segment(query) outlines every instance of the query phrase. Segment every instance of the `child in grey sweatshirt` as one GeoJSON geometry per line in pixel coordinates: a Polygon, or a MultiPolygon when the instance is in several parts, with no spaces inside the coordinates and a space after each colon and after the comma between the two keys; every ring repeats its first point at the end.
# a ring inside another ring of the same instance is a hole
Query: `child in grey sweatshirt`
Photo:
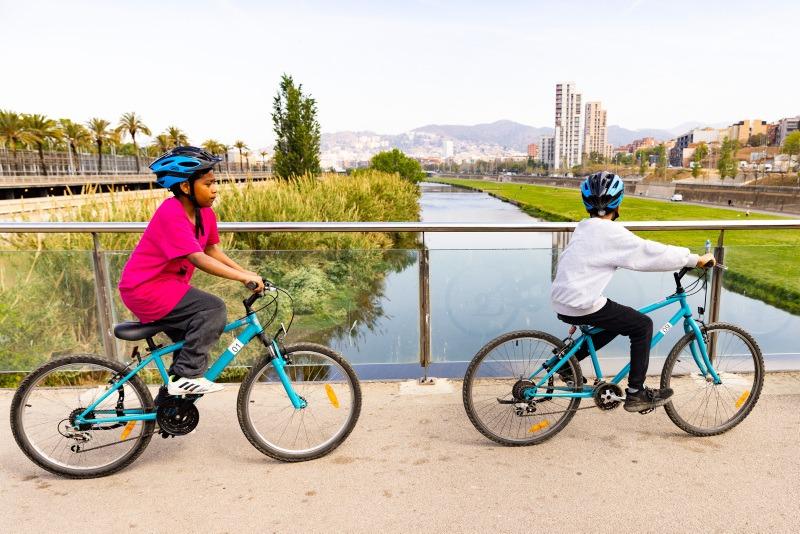
{"type": "MultiPolygon", "coordinates": [[[[714,259],[712,254],[701,256],[691,253],[687,248],[671,246],[640,238],[616,222],[625,187],[620,177],[605,171],[589,176],[581,185],[583,203],[592,218],[582,220],[577,226],[568,245],[560,257],[556,276],[551,289],[551,303],[560,320],[573,325],[590,325],[602,328],[603,332],[594,335],[592,341],[597,350],[621,334],[631,338],[631,366],[624,408],[628,411],[641,412],[667,403],[672,391],[668,388],[653,390],[644,385],[648,364],[653,325],[649,317],[632,308],[617,303],[604,296],[603,292],[617,269],[622,268],[638,271],[669,271],[687,267],[699,267],[713,265],[714,259]]],[[[576,354],[579,361],[588,356],[588,349],[584,345],[576,354]]]]}

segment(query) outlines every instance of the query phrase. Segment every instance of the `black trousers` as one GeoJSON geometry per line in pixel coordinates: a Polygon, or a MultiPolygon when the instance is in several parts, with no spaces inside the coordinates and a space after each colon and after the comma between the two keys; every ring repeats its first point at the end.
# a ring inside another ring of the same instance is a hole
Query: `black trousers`
{"type": "Polygon", "coordinates": [[[203,375],[207,369],[209,353],[214,344],[219,340],[227,321],[226,304],[218,297],[192,287],[173,309],[164,317],[152,323],[160,326],[173,342],[185,341],[184,347],[173,355],[173,362],[169,370],[170,374],[187,378],[197,378],[203,375]]]}
{"type": "MultiPolygon", "coordinates": [[[[653,324],[651,319],[637,310],[610,300],[598,311],[588,315],[575,317],[558,314],[559,319],[569,324],[576,325],[589,325],[602,328],[605,330],[591,337],[596,350],[600,349],[620,334],[630,337],[631,349],[631,364],[628,384],[630,388],[639,389],[643,387],[649,362],[650,345],[653,331],[653,324]]],[[[588,348],[585,344],[577,351],[576,356],[580,361],[589,355],[588,348]]]]}

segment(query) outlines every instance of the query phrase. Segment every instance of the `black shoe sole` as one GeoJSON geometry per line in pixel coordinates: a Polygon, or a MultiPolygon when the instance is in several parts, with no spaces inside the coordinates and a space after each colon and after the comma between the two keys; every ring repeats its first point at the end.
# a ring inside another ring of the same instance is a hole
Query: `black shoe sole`
{"type": "Polygon", "coordinates": [[[670,402],[670,398],[651,402],[642,402],[632,403],[628,404],[627,401],[623,406],[625,410],[632,413],[646,411],[662,406],[670,402]]]}

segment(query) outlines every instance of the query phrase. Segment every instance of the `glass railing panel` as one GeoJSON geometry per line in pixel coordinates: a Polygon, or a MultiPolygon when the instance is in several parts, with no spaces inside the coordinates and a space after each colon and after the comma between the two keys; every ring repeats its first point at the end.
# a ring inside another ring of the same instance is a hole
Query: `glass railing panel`
{"type": "Polygon", "coordinates": [[[0,251],[0,372],[29,371],[55,357],[73,353],[102,353],[97,314],[95,280],[91,252],[85,251],[0,251]]]}
{"type": "MultiPolygon", "coordinates": [[[[363,378],[419,376],[419,277],[418,254],[417,250],[281,251],[231,251],[226,253],[239,264],[264,275],[280,287],[286,288],[294,300],[295,317],[286,342],[308,341],[328,345],[343,354],[363,378]]],[[[196,271],[192,285],[221,297],[226,302],[229,322],[244,314],[242,300],[250,293],[240,284],[196,271]]],[[[106,253],[113,289],[117,286],[128,252],[120,253],[106,253]]],[[[247,365],[263,354],[263,347],[255,340],[236,356],[235,365],[247,365]]],[[[280,294],[279,301],[281,311],[273,324],[265,329],[272,335],[278,330],[281,321],[288,325],[290,304],[288,298],[280,294]]],[[[114,321],[134,320],[114,289],[114,321]]],[[[224,334],[212,353],[217,356],[231,342],[231,334],[224,334]]],[[[132,343],[118,342],[120,354],[130,354],[132,343]]],[[[259,316],[263,324],[272,314],[266,308],[259,316]]],[[[267,300],[260,300],[256,307],[260,306],[267,300]]]]}
{"type": "Polygon", "coordinates": [[[720,303],[720,320],[741,326],[755,338],[762,351],[767,370],[800,369],[800,343],[797,336],[800,331],[800,247],[765,244],[748,246],[731,246],[725,248],[725,263],[729,269],[723,273],[723,290],[720,303]]]}
{"type": "MultiPolygon", "coordinates": [[[[514,330],[537,330],[547,332],[561,339],[567,336],[569,327],[558,319],[550,304],[550,291],[557,261],[552,248],[515,250],[431,250],[431,324],[433,375],[462,377],[467,364],[483,345],[500,334],[514,330]]],[[[606,296],[624,305],[639,308],[661,301],[676,290],[672,273],[641,273],[619,270],[605,292],[606,296]]],[[[601,368],[606,376],[616,373],[629,361],[629,340],[623,337],[615,340],[599,352],[601,368]]],[[[666,355],[684,333],[679,324],[652,351],[649,373],[658,375],[666,355]]],[[[679,308],[677,303],[650,314],[656,330],[666,323],[679,308]]],[[[703,303],[703,292],[689,296],[688,302],[694,311],[703,303]]],[[[582,366],[586,376],[594,376],[592,365],[587,359],[582,366]]],[[[688,286],[692,278],[683,283],[688,286]]]]}

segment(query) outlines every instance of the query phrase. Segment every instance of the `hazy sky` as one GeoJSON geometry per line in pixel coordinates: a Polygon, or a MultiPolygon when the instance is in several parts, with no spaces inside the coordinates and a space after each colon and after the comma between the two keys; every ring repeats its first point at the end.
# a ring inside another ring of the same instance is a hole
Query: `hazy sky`
{"type": "Polygon", "coordinates": [[[555,82],[574,80],[586,100],[601,100],[607,109],[609,123],[632,128],[668,128],[685,121],[731,122],[744,118],[776,119],[800,113],[798,35],[800,31],[799,1],[655,1],[565,2],[511,1],[447,2],[438,0],[305,2],[208,1],[180,2],[141,0],[134,2],[0,0],[0,108],[83,121],[96,115],[116,122],[122,112],[137,111],[156,134],[173,123],[185,130],[195,144],[211,136],[229,144],[241,137],[254,149],[272,143],[271,105],[281,73],[290,73],[317,99],[322,132],[359,129],[393,134],[430,123],[470,124],[508,119],[535,126],[552,126],[555,82]]]}

